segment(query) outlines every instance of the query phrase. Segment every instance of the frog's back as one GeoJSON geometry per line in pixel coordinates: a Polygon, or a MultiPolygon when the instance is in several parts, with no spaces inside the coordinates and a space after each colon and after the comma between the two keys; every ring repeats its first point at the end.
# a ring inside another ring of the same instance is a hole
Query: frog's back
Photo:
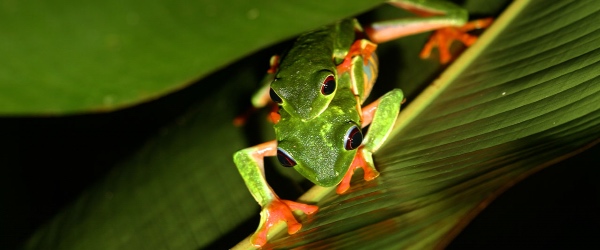
{"type": "MultiPolygon", "coordinates": [[[[323,96],[322,87],[329,76],[336,76],[336,67],[343,59],[355,39],[354,24],[354,19],[347,19],[301,35],[290,49],[282,58],[274,80],[271,84],[271,87],[283,101],[283,105],[287,111],[304,119],[311,119],[320,114],[331,100],[331,96],[323,96]]],[[[337,88],[345,88],[338,84],[337,88]]]]}

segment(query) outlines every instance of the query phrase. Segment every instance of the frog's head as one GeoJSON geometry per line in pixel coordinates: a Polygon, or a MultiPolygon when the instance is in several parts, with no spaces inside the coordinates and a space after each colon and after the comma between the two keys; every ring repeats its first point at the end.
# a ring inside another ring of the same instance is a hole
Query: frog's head
{"type": "Polygon", "coordinates": [[[277,154],[277,158],[282,165],[286,167],[292,167],[310,181],[320,186],[330,187],[339,184],[348,170],[363,139],[363,135],[359,126],[352,122],[344,122],[337,125],[329,123],[317,123],[318,128],[314,128],[305,127],[306,129],[299,128],[293,136],[279,138],[277,154]],[[319,131],[314,133],[316,129],[319,131]]]}
{"type": "Polygon", "coordinates": [[[278,74],[271,84],[270,95],[272,100],[280,105],[291,114],[303,120],[309,120],[314,118],[321,114],[328,106],[334,97],[337,88],[336,83],[336,76],[331,70],[322,70],[314,72],[305,72],[299,70],[294,72],[283,72],[286,74],[278,74]]]}

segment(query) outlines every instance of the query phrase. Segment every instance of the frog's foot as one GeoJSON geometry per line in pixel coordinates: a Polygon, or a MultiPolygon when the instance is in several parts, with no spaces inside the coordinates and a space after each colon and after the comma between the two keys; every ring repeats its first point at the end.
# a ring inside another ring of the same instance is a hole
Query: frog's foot
{"type": "Polygon", "coordinates": [[[447,27],[436,30],[425,45],[419,56],[424,59],[429,57],[433,48],[437,47],[439,52],[441,64],[445,64],[452,60],[452,56],[450,52],[450,46],[454,40],[461,42],[466,46],[470,46],[477,41],[477,36],[466,33],[472,30],[485,28],[492,24],[493,18],[485,18],[468,22],[463,27],[447,27]]]}
{"type": "Polygon", "coordinates": [[[302,226],[295,218],[292,212],[294,210],[300,210],[306,214],[310,214],[314,213],[318,210],[317,206],[294,202],[292,201],[276,198],[263,208],[261,212],[261,219],[259,227],[252,238],[251,243],[258,247],[263,246],[267,241],[267,234],[271,227],[277,224],[278,222],[283,221],[287,223],[288,231],[289,234],[293,234],[300,230],[302,226]]]}
{"type": "Polygon", "coordinates": [[[353,63],[353,58],[356,56],[360,56],[363,58],[363,62],[366,66],[377,48],[377,44],[373,43],[368,40],[364,39],[360,39],[355,41],[351,46],[349,51],[340,64],[336,66],[337,72],[338,74],[342,74],[349,71],[352,69],[353,63]]]}
{"type": "Polygon", "coordinates": [[[271,108],[271,112],[270,112],[268,117],[267,120],[274,124],[276,124],[280,121],[281,117],[279,113],[279,107],[277,104],[273,103],[272,102],[271,108]]]}
{"type": "Polygon", "coordinates": [[[357,154],[354,159],[350,167],[341,182],[338,186],[336,190],[337,194],[342,194],[346,192],[350,187],[350,182],[355,170],[362,167],[364,174],[364,180],[368,181],[372,180],[379,176],[379,173],[374,166],[371,153],[364,150],[362,145],[357,150],[357,154]]]}

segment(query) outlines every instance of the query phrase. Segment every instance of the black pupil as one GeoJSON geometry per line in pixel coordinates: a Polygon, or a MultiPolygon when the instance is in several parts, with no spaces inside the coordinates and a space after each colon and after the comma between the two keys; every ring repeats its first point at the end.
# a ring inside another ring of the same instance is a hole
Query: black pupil
{"type": "Polygon", "coordinates": [[[272,100],[277,103],[282,103],[282,100],[272,88],[271,88],[269,93],[272,100]]]}
{"type": "Polygon", "coordinates": [[[345,148],[348,150],[352,150],[357,148],[361,145],[363,138],[362,132],[355,126],[353,126],[350,130],[346,139],[345,148]]]}
{"type": "Polygon", "coordinates": [[[321,93],[324,95],[328,95],[332,94],[335,90],[336,86],[336,82],[333,76],[331,75],[324,80],[324,81],[321,88],[321,93]]]}
{"type": "Polygon", "coordinates": [[[296,162],[286,153],[280,149],[278,149],[277,153],[277,157],[280,163],[285,167],[292,167],[296,165],[296,162]]]}

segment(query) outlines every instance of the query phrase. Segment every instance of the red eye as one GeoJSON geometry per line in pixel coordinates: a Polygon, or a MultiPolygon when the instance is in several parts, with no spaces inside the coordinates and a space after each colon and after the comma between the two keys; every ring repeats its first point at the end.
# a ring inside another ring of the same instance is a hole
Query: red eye
{"type": "Polygon", "coordinates": [[[277,153],[277,157],[280,163],[285,167],[292,167],[296,165],[297,164],[293,158],[284,150],[280,148],[278,148],[277,153]]]}
{"type": "Polygon", "coordinates": [[[345,149],[348,150],[352,150],[357,148],[361,145],[363,138],[363,136],[361,130],[356,126],[352,126],[348,131],[345,136],[344,141],[345,149]]]}
{"type": "Polygon", "coordinates": [[[329,95],[333,93],[335,91],[336,87],[336,83],[335,79],[333,75],[329,75],[324,81],[321,87],[321,93],[324,95],[329,95]]]}

